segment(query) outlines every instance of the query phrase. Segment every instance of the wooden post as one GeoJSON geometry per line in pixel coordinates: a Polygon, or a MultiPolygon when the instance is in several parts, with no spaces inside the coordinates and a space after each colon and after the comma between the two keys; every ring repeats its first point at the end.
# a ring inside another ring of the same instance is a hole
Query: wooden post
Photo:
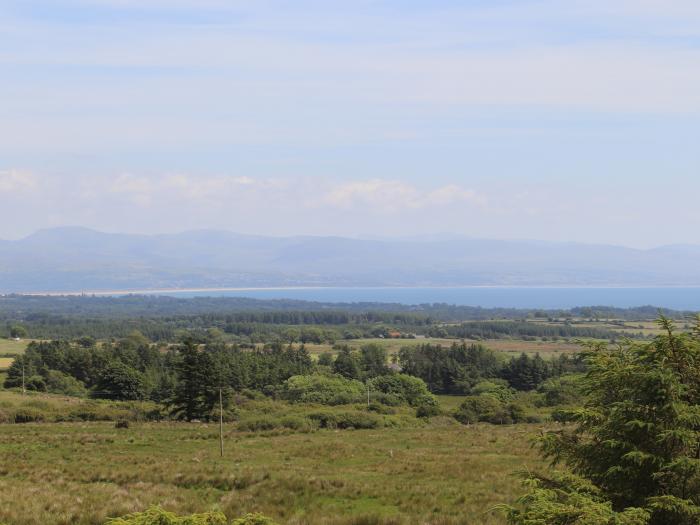
{"type": "Polygon", "coordinates": [[[370,407],[370,389],[369,382],[367,382],[367,404],[368,410],[370,407]]]}
{"type": "Polygon", "coordinates": [[[223,405],[222,392],[222,388],[219,388],[220,415],[220,456],[223,457],[224,451],[223,428],[223,405]]]}
{"type": "Polygon", "coordinates": [[[25,395],[26,395],[25,381],[25,371],[24,362],[22,365],[22,394],[25,395]]]}

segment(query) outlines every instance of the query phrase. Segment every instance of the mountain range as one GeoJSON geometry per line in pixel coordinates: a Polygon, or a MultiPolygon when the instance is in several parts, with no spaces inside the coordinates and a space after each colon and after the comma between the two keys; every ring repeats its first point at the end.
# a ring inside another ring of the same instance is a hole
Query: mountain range
{"type": "Polygon", "coordinates": [[[355,239],[339,237],[266,237],[211,230],[192,231],[178,234],[146,235],[104,233],[80,227],[44,229],[20,240],[0,241],[0,293],[76,292],[85,291],[236,287],[307,286],[458,286],[481,285],[546,286],[683,286],[700,285],[700,245],[676,245],[644,250],[618,246],[534,241],[513,241],[439,237],[410,239],[355,239]]]}

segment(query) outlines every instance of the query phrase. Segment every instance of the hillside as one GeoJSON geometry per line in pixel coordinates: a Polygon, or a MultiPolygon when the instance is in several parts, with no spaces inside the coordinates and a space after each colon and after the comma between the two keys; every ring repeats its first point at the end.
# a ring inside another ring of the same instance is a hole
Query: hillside
{"type": "Polygon", "coordinates": [[[40,231],[21,240],[0,242],[0,293],[196,287],[321,285],[359,286],[544,285],[646,285],[687,286],[700,284],[700,247],[692,245],[641,250],[616,246],[530,241],[507,241],[458,238],[433,240],[369,240],[334,237],[263,237],[207,230],[165,235],[108,234],[82,228],[60,228],[40,231]]]}

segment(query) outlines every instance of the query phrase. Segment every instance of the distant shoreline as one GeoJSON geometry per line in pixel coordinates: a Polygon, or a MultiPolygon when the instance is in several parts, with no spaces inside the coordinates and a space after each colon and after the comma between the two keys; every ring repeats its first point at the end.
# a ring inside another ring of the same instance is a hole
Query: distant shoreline
{"type": "Polygon", "coordinates": [[[244,292],[310,290],[401,290],[422,289],[426,290],[473,289],[587,289],[595,290],[634,289],[700,289],[700,285],[616,285],[470,285],[448,286],[297,286],[245,287],[202,287],[117,290],[54,291],[22,292],[2,293],[0,296],[16,295],[31,296],[49,296],[53,297],[68,296],[114,296],[137,295],[154,295],[188,293],[244,292]]]}

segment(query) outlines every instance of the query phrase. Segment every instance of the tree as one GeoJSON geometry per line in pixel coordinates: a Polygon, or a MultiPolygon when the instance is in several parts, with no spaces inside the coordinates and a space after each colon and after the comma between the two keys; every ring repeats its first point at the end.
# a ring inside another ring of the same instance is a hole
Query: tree
{"type": "Polygon", "coordinates": [[[9,331],[11,339],[12,338],[25,338],[28,336],[28,332],[26,328],[24,326],[20,325],[14,325],[12,326],[11,326],[9,331]]]}
{"type": "Polygon", "coordinates": [[[365,378],[371,378],[384,375],[390,372],[387,363],[387,353],[384,347],[377,344],[370,344],[362,346],[360,359],[362,371],[363,371],[365,378]]]}
{"type": "MultiPolygon", "coordinates": [[[[584,407],[568,414],[574,425],[561,430],[544,433],[540,441],[542,453],[554,462],[566,465],[576,477],[559,485],[556,498],[536,491],[544,484],[543,478],[531,480],[537,488],[523,500],[524,510],[508,509],[510,522],[515,524],[536,523],[562,523],[567,509],[561,500],[576,497],[582,483],[592,486],[598,502],[607,505],[617,521],[570,520],[565,523],[623,523],[621,516],[633,514],[637,520],[629,523],[695,525],[700,521],[700,320],[692,333],[676,333],[670,320],[661,317],[659,322],[664,332],[650,343],[628,341],[611,350],[603,343],[591,345],[585,355],[588,371],[582,382],[585,398],[584,407]],[[546,516],[537,522],[531,520],[533,515],[546,516]]],[[[587,517],[583,507],[579,516],[587,517]]]]}
{"type": "Polygon", "coordinates": [[[207,420],[211,418],[213,409],[219,401],[219,389],[223,389],[227,400],[229,396],[229,390],[226,383],[226,371],[225,366],[222,362],[218,362],[214,354],[206,351],[200,351],[199,345],[190,339],[183,342],[179,349],[180,359],[176,366],[177,380],[174,397],[171,402],[173,414],[177,417],[189,421],[197,419],[207,420]]]}
{"type": "Polygon", "coordinates": [[[94,392],[95,397],[119,400],[141,400],[147,398],[146,383],[143,374],[131,367],[119,361],[115,361],[108,364],[101,374],[94,392]]]}
{"type": "Polygon", "coordinates": [[[323,366],[332,366],[334,361],[332,352],[324,352],[319,355],[318,364],[318,365],[323,366]]]}
{"type": "Polygon", "coordinates": [[[354,353],[350,349],[348,346],[342,347],[333,364],[333,369],[334,373],[341,375],[346,378],[351,379],[360,379],[361,374],[359,361],[354,353]]]}

